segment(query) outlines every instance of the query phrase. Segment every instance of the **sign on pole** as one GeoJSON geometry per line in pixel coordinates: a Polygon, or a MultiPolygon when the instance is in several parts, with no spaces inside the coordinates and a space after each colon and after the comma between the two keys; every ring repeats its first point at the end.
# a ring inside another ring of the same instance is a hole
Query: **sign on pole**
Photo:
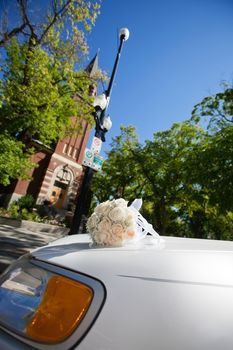
{"type": "Polygon", "coordinates": [[[85,149],[84,158],[82,164],[85,166],[87,166],[97,171],[99,171],[103,168],[102,167],[104,161],[104,158],[102,157],[97,153],[95,153],[91,150],[87,148],[85,149]]]}
{"type": "Polygon", "coordinates": [[[82,163],[83,165],[91,167],[93,162],[94,156],[94,151],[93,153],[90,149],[86,148],[84,154],[84,158],[82,163]]]}
{"type": "Polygon", "coordinates": [[[102,169],[103,161],[104,163],[104,158],[102,157],[98,154],[94,154],[93,162],[92,167],[94,170],[99,171],[102,169]]]}
{"type": "Polygon", "coordinates": [[[93,137],[92,143],[91,146],[91,151],[96,154],[97,152],[99,155],[102,145],[102,140],[96,137],[93,137]]]}

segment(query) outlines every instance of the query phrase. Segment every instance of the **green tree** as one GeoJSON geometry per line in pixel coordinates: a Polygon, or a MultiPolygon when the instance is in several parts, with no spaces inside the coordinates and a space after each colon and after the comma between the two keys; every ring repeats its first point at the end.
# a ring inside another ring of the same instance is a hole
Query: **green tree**
{"type": "Polygon", "coordinates": [[[90,84],[95,84],[98,77],[90,77],[83,71],[76,71],[77,64],[81,62],[88,51],[86,35],[91,29],[99,12],[99,0],[92,2],[84,0],[53,0],[39,7],[39,2],[30,2],[26,0],[16,0],[10,4],[14,7],[14,12],[18,11],[18,18],[12,23],[7,13],[7,7],[2,15],[2,30],[0,34],[0,41],[2,56],[0,63],[0,128],[1,140],[5,143],[9,137],[13,148],[18,150],[15,160],[13,152],[9,158],[6,147],[1,149],[6,150],[5,159],[9,162],[3,175],[0,174],[0,182],[6,184],[10,178],[19,178],[19,174],[24,176],[31,167],[29,155],[21,144],[31,139],[35,139],[47,145],[51,145],[59,139],[69,134],[81,132],[81,121],[84,119],[93,124],[92,111],[92,99],[89,95],[90,84]],[[15,165],[18,164],[18,153],[23,152],[22,159],[27,160],[21,168],[21,171],[16,171],[15,165]],[[14,167],[15,171],[9,171],[14,167]]]}
{"type": "Polygon", "coordinates": [[[25,62],[28,52],[28,48],[27,44],[20,44],[14,39],[6,48],[7,55],[5,60],[2,64],[3,77],[1,84],[1,94],[2,106],[0,109],[0,118],[1,130],[7,131],[12,136],[27,133],[31,138],[35,138],[48,145],[60,138],[65,136],[65,132],[72,132],[80,130],[80,123],[72,124],[70,117],[76,115],[78,120],[85,119],[89,122],[92,122],[91,111],[92,113],[91,99],[88,95],[88,90],[91,83],[90,80],[84,72],[75,72],[72,67],[57,60],[56,57],[50,55],[40,47],[35,47],[27,62],[27,78],[25,82],[25,62]],[[77,92],[82,95],[82,99],[73,98],[77,92]]]}
{"type": "Polygon", "coordinates": [[[208,199],[210,204],[218,207],[219,213],[225,214],[229,211],[233,211],[233,126],[227,126],[213,135],[207,135],[204,141],[200,146],[194,158],[190,162],[190,168],[193,169],[190,175],[193,182],[199,184],[199,186],[202,190],[206,189],[208,192],[208,199]]]}
{"type": "Polygon", "coordinates": [[[189,122],[174,124],[171,129],[155,133],[153,141],[146,141],[144,146],[138,143],[134,128],[130,127],[122,127],[120,136],[114,138],[111,151],[101,173],[95,177],[92,189],[95,194],[95,200],[102,202],[119,194],[126,199],[130,201],[136,198],[143,197],[143,204],[142,213],[160,234],[201,238],[226,238],[231,239],[232,233],[232,215],[230,211],[224,214],[219,211],[219,203],[212,200],[213,189],[208,182],[203,182],[207,175],[201,171],[205,168],[205,161],[202,157],[202,152],[210,146],[210,137],[202,128],[189,122]]]}
{"type": "Polygon", "coordinates": [[[218,207],[218,212],[226,216],[228,212],[233,212],[233,142],[233,89],[226,84],[225,83],[223,92],[205,98],[198,104],[194,107],[191,120],[195,122],[199,122],[204,118],[208,117],[209,119],[207,142],[202,146],[198,155],[195,161],[196,165],[194,168],[193,176],[198,177],[200,185],[209,189],[209,196],[211,204],[218,207]]]}
{"type": "Polygon", "coordinates": [[[145,188],[145,197],[151,204],[149,214],[154,225],[162,234],[177,235],[189,235],[189,232],[184,233],[187,229],[185,223],[182,219],[182,215],[186,212],[186,204],[190,205],[190,198],[194,193],[195,190],[189,182],[189,174],[190,170],[187,166],[187,160],[191,157],[197,146],[202,140],[204,136],[203,130],[198,127],[190,125],[188,122],[178,124],[174,124],[169,130],[155,133],[153,141],[147,141],[143,150],[142,158],[140,163],[142,175],[147,179],[147,184],[145,188]]]}
{"type": "MultiPolygon", "coordinates": [[[[193,125],[189,122],[185,122],[180,124],[174,124],[171,129],[160,133],[155,133],[153,142],[147,142],[144,151],[144,160],[143,164],[144,172],[152,181],[147,190],[145,187],[145,193],[149,194],[151,190],[152,197],[151,201],[154,205],[151,219],[159,231],[167,234],[178,235],[200,238],[232,238],[232,225],[230,208],[232,208],[226,192],[222,192],[222,198],[218,197],[227,182],[232,181],[232,163],[222,161],[222,165],[221,172],[214,175],[216,164],[215,162],[217,154],[221,162],[221,148],[224,152],[223,146],[216,139],[211,136],[197,125],[193,125]],[[218,179],[218,185],[214,186],[213,178],[218,179]],[[227,206],[223,211],[224,205],[227,206]],[[148,156],[148,162],[145,161],[148,156]],[[219,185],[219,192],[217,188],[219,185]]],[[[230,147],[225,153],[226,155],[228,151],[228,160],[231,152],[230,147]]]]}

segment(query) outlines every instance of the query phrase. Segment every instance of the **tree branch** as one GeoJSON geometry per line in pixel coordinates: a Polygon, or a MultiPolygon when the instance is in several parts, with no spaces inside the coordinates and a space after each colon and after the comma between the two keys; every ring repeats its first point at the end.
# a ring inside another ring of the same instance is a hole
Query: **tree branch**
{"type": "Polygon", "coordinates": [[[52,8],[53,12],[53,16],[52,20],[48,23],[40,37],[38,37],[38,35],[27,13],[27,0],[17,0],[21,14],[22,24],[18,27],[13,28],[11,31],[5,31],[2,36],[0,40],[0,46],[2,46],[8,42],[11,38],[21,33],[25,35],[24,29],[27,28],[29,29],[31,34],[29,34],[35,41],[36,39],[36,44],[40,44],[43,40],[49,31],[50,29],[57,21],[65,16],[67,12],[72,1],[73,0],[67,0],[60,9],[57,9],[57,5],[55,1],[53,1],[53,5],[52,8]]]}
{"type": "Polygon", "coordinates": [[[31,34],[31,38],[35,39],[36,41],[37,43],[38,41],[38,39],[37,34],[36,34],[32,24],[28,17],[27,12],[27,0],[18,0],[23,20],[26,25],[30,30],[31,34]]]}
{"type": "Polygon", "coordinates": [[[55,3],[53,1],[53,12],[54,10],[53,18],[49,24],[47,26],[43,32],[39,40],[38,40],[40,44],[42,42],[44,38],[47,34],[52,26],[60,19],[58,18],[62,18],[66,13],[72,0],[67,0],[67,2],[57,11],[56,7],[57,8],[55,3]]]}
{"type": "Polygon", "coordinates": [[[3,37],[0,41],[0,46],[2,46],[7,43],[10,39],[20,33],[22,33],[26,26],[26,25],[25,21],[20,27],[17,27],[12,30],[9,32],[7,32],[3,33],[3,37]]]}

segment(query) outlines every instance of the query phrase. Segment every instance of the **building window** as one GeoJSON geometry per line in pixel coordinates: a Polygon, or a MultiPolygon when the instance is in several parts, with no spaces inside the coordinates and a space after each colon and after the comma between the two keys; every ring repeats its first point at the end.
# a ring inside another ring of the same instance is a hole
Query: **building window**
{"type": "Polygon", "coordinates": [[[71,179],[71,174],[69,170],[67,168],[67,164],[62,167],[64,168],[61,168],[58,172],[56,178],[60,181],[55,180],[54,186],[59,187],[61,186],[58,186],[58,183],[62,184],[60,183],[70,183],[71,179]]]}
{"type": "Polygon", "coordinates": [[[67,154],[69,155],[67,156],[71,156],[73,151],[73,147],[71,146],[70,146],[67,154]]]}
{"type": "Polygon", "coordinates": [[[67,153],[68,148],[68,144],[66,143],[65,142],[63,149],[63,153],[67,153]]]}
{"type": "Polygon", "coordinates": [[[78,150],[76,149],[78,148],[75,148],[73,154],[73,158],[76,159],[78,150]]]}

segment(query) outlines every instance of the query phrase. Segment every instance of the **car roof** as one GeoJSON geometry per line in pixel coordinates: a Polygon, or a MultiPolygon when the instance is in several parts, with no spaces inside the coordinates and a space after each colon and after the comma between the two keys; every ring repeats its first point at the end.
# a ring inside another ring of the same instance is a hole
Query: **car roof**
{"type": "MultiPolygon", "coordinates": [[[[96,247],[91,244],[91,240],[87,234],[69,236],[57,240],[42,248],[40,248],[33,252],[34,257],[41,260],[91,275],[102,280],[108,280],[110,275],[131,274],[136,274],[144,276],[155,276],[162,279],[173,279],[185,281],[193,278],[211,283],[226,283],[222,270],[232,270],[233,266],[233,242],[171,237],[163,237],[161,245],[151,235],[134,244],[130,244],[120,247],[96,247]],[[210,273],[214,268],[215,274],[210,273]]],[[[233,274],[231,274],[230,282],[228,277],[228,283],[233,281],[233,274]]]]}

